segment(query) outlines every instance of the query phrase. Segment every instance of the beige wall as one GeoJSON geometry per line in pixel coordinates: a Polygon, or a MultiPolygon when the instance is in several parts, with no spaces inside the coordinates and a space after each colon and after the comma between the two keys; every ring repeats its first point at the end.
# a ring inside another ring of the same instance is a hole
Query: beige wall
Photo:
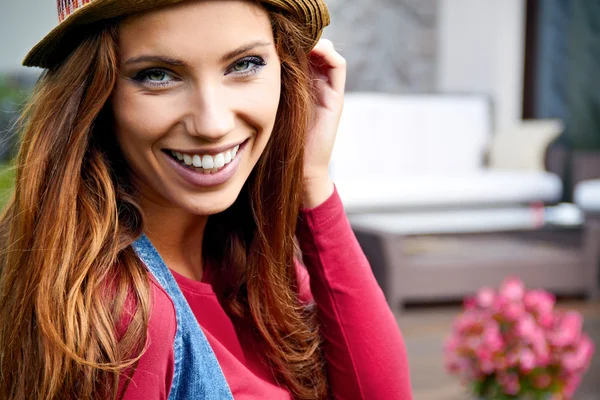
{"type": "Polygon", "coordinates": [[[521,121],[525,30],[525,0],[438,0],[440,5],[438,25],[438,87],[440,91],[455,92],[477,92],[488,93],[492,96],[495,108],[496,128],[502,131],[521,121]]]}

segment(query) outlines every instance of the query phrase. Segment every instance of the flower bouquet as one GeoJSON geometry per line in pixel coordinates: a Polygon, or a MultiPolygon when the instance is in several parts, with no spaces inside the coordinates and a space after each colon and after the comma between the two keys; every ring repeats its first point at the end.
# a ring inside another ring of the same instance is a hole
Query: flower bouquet
{"type": "Polygon", "coordinates": [[[554,309],[555,299],[553,295],[543,290],[527,290],[519,278],[507,278],[498,291],[487,287],[479,290],[475,296],[467,298],[464,303],[464,311],[455,319],[452,331],[445,341],[445,367],[449,373],[458,376],[464,384],[469,386],[475,395],[484,399],[505,399],[566,400],[571,399],[590,363],[594,350],[594,345],[589,337],[582,332],[582,315],[573,311],[558,311],[554,309]]]}

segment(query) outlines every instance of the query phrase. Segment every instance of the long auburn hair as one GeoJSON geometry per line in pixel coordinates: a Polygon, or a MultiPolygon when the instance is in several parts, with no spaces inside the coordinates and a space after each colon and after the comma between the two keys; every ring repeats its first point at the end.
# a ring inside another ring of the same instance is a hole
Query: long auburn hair
{"type": "MultiPolygon", "coordinates": [[[[17,160],[15,190],[0,220],[0,399],[78,399],[121,398],[145,348],[150,309],[150,285],[147,271],[130,246],[143,233],[143,213],[134,200],[135,194],[120,167],[124,161],[116,158],[108,102],[118,76],[117,22],[105,24],[86,36],[65,61],[43,73],[24,116],[22,143],[17,160]]],[[[268,9],[282,68],[280,105],[273,133],[264,152],[235,203],[225,211],[209,218],[203,245],[204,258],[215,266],[213,286],[223,306],[235,321],[248,327],[260,342],[276,380],[298,399],[319,399],[327,397],[327,383],[315,308],[300,303],[294,261],[296,223],[301,202],[304,143],[311,107],[308,57],[302,46],[309,40],[297,23],[275,9],[268,9]]]]}

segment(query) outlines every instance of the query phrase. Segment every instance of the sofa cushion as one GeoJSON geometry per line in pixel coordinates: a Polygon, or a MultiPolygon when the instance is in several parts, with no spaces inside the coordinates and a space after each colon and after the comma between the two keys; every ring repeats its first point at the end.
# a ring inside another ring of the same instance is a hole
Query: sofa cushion
{"type": "Polygon", "coordinates": [[[544,171],[546,170],[546,151],[551,142],[559,136],[564,131],[564,125],[561,120],[551,119],[539,119],[535,120],[525,120],[494,134],[490,148],[488,167],[496,169],[506,169],[544,171]]]}
{"type": "Polygon", "coordinates": [[[471,173],[457,174],[402,174],[390,180],[376,174],[369,178],[341,179],[334,180],[348,214],[354,213],[376,211],[415,210],[437,208],[463,208],[528,204],[539,202],[548,203],[559,202],[562,192],[562,183],[558,176],[547,172],[525,171],[498,171],[482,169],[471,173]]]}
{"type": "Polygon", "coordinates": [[[350,215],[349,219],[354,228],[374,230],[393,234],[410,235],[419,235],[492,232],[509,231],[518,231],[539,229],[544,224],[543,215],[538,209],[525,206],[502,208],[446,210],[408,212],[373,213],[363,213],[350,215]]]}
{"type": "Polygon", "coordinates": [[[574,201],[583,211],[588,212],[600,212],[600,179],[595,180],[590,180],[581,182],[576,185],[574,192],[574,201]]]}
{"type": "Polygon", "coordinates": [[[333,180],[361,178],[368,179],[375,176],[395,177],[399,174],[411,174],[415,171],[422,173],[460,173],[471,172],[481,167],[491,138],[491,114],[489,98],[479,95],[397,95],[378,93],[347,93],[330,166],[333,180]]]}
{"type": "Polygon", "coordinates": [[[538,206],[515,206],[492,208],[455,209],[401,212],[365,213],[351,214],[349,218],[353,228],[394,234],[409,235],[422,235],[468,233],[536,230],[546,226],[565,228],[579,228],[584,222],[584,215],[574,204],[562,203],[555,206],[542,207],[538,206]]]}

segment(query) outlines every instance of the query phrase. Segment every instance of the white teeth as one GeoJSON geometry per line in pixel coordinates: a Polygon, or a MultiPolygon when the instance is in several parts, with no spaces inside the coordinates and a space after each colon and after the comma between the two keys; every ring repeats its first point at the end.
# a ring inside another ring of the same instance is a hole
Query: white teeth
{"type": "Polygon", "coordinates": [[[233,148],[222,153],[217,154],[213,156],[209,155],[187,154],[176,151],[171,151],[172,156],[181,161],[186,165],[196,167],[197,172],[210,173],[219,172],[217,171],[231,162],[236,156],[239,149],[239,144],[233,148]]]}
{"type": "Polygon", "coordinates": [[[202,164],[203,168],[207,169],[211,169],[214,168],[214,160],[212,156],[208,155],[204,155],[202,158],[202,164]]]}
{"type": "Polygon", "coordinates": [[[225,158],[223,154],[221,152],[214,157],[214,168],[218,168],[216,169],[222,168],[225,164],[225,158]]]}
{"type": "Polygon", "coordinates": [[[202,160],[199,155],[194,155],[192,159],[193,165],[198,168],[202,167],[202,160]]]}

